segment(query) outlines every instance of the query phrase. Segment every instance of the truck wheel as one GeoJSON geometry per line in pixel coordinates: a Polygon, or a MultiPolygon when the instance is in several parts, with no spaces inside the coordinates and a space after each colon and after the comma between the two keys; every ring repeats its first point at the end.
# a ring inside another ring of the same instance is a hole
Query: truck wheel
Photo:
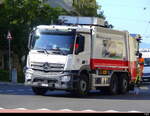
{"type": "Polygon", "coordinates": [[[111,79],[110,86],[109,88],[110,94],[115,95],[118,93],[118,80],[117,75],[114,74],[111,79]]]}
{"type": "Polygon", "coordinates": [[[37,95],[43,95],[49,90],[46,88],[42,88],[36,87],[32,87],[33,92],[37,95]]]}
{"type": "Polygon", "coordinates": [[[88,76],[84,74],[82,75],[81,75],[77,85],[77,90],[74,92],[80,97],[82,97],[87,95],[89,90],[89,87],[88,76]]]}
{"type": "Polygon", "coordinates": [[[125,75],[122,75],[119,81],[119,92],[120,94],[124,94],[128,92],[128,88],[129,84],[128,79],[125,75]]]}

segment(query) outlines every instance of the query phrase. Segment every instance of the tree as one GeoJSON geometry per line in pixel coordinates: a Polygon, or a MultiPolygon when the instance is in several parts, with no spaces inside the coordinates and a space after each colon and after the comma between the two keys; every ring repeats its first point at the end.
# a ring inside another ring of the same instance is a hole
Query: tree
{"type": "MultiPolygon", "coordinates": [[[[44,3],[40,0],[3,0],[3,4],[0,5],[0,49],[3,50],[8,50],[8,42],[6,38],[9,29],[12,34],[13,38],[12,43],[12,48],[13,54],[17,55],[17,56],[19,60],[19,64],[21,68],[20,71],[22,71],[23,67],[21,60],[22,56],[27,54],[28,51],[27,46],[29,33],[32,29],[34,27],[38,25],[48,25],[52,23],[50,22],[55,22],[58,16],[62,13],[63,13],[61,8],[52,8],[47,4],[44,3]]],[[[19,72],[18,74],[22,73],[23,72],[19,72]]]]}
{"type": "Polygon", "coordinates": [[[105,19],[104,12],[101,11],[101,6],[97,4],[96,0],[73,0],[73,7],[74,7],[76,12],[74,13],[81,16],[92,16],[93,18],[93,16],[105,19]]]}
{"type": "Polygon", "coordinates": [[[77,15],[86,16],[97,16],[97,9],[98,9],[101,7],[97,5],[96,0],[73,0],[73,5],[75,9],[75,11],[79,14],[77,15]]]}
{"type": "MultiPolygon", "coordinates": [[[[101,11],[101,6],[97,4],[96,0],[73,0],[73,5],[75,12],[74,10],[73,15],[84,16],[88,16],[97,17],[101,18],[105,20],[106,18],[103,11],[101,11]]],[[[105,21],[105,27],[109,28],[113,28],[113,25],[109,24],[108,21],[105,21]]]]}
{"type": "Polygon", "coordinates": [[[18,54],[21,59],[22,54],[23,56],[27,50],[27,42],[29,33],[34,26],[42,24],[50,24],[53,19],[55,21],[60,14],[62,10],[59,8],[51,8],[48,4],[44,4],[41,0],[4,0],[3,6],[1,7],[0,8],[0,31],[1,29],[0,34],[1,40],[0,38],[0,43],[4,43],[8,30],[10,30],[12,33],[14,39],[13,40],[13,51],[17,54],[18,54]]]}

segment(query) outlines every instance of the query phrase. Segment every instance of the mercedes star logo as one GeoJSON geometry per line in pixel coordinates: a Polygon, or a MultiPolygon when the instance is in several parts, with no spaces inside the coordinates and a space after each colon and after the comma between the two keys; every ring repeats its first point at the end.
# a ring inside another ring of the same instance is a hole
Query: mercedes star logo
{"type": "Polygon", "coordinates": [[[43,66],[44,71],[49,71],[50,69],[49,63],[45,63],[43,66]]]}

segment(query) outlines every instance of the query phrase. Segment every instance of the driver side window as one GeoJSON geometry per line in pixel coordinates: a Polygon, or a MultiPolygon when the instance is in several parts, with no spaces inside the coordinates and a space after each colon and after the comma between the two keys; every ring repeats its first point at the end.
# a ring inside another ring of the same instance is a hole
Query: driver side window
{"type": "Polygon", "coordinates": [[[78,54],[84,51],[84,49],[85,37],[79,34],[77,37],[75,46],[75,50],[76,52],[74,53],[78,54]]]}

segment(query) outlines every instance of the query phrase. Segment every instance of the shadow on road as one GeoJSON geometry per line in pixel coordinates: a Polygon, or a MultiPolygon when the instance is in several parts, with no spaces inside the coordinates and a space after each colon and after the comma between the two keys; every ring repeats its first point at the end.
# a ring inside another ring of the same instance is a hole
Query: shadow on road
{"type": "MultiPolygon", "coordinates": [[[[113,100],[150,100],[150,83],[143,83],[142,86],[143,89],[140,89],[140,91],[139,95],[135,95],[133,91],[131,91],[128,93],[124,95],[108,95],[110,94],[103,93],[99,91],[92,91],[87,95],[89,96],[83,97],[78,97],[68,92],[62,91],[54,91],[50,92],[52,91],[47,92],[47,94],[42,97],[50,97],[63,98],[80,99],[96,99],[113,100]]],[[[27,87],[23,85],[18,85],[20,86],[14,85],[1,85],[0,83],[0,95],[14,95],[27,96],[31,96],[36,97],[32,91],[31,87],[27,87]]]]}
{"type": "Polygon", "coordinates": [[[107,93],[101,93],[103,92],[96,90],[98,91],[92,91],[87,95],[89,96],[83,97],[78,97],[74,95],[69,93],[70,92],[58,93],[53,93],[49,92],[44,96],[47,97],[56,97],[69,98],[84,99],[98,99],[113,100],[150,100],[150,83],[143,83],[141,86],[141,87],[140,91],[138,95],[135,94],[134,91],[130,91],[126,94],[122,95],[111,95],[107,93]]]}
{"type": "Polygon", "coordinates": [[[87,95],[89,96],[83,97],[79,97],[69,93],[70,92],[49,92],[44,96],[47,97],[52,97],[63,98],[67,98],[82,99],[97,99],[112,100],[150,100],[150,83],[143,83],[141,87],[140,91],[138,95],[134,95],[136,94],[132,91],[130,91],[126,94],[122,95],[111,95],[107,93],[101,93],[103,92],[96,90],[98,91],[92,91],[87,95]]]}
{"type": "Polygon", "coordinates": [[[99,91],[94,91],[96,92],[91,92],[87,95],[89,96],[81,97],[79,97],[69,93],[65,93],[65,92],[63,93],[53,94],[49,92],[49,93],[44,96],[47,97],[52,97],[63,98],[67,98],[82,99],[97,99],[112,100],[150,100],[150,93],[141,93],[138,95],[133,94],[135,93],[130,92],[124,95],[111,95],[103,93],[99,91]]]}

